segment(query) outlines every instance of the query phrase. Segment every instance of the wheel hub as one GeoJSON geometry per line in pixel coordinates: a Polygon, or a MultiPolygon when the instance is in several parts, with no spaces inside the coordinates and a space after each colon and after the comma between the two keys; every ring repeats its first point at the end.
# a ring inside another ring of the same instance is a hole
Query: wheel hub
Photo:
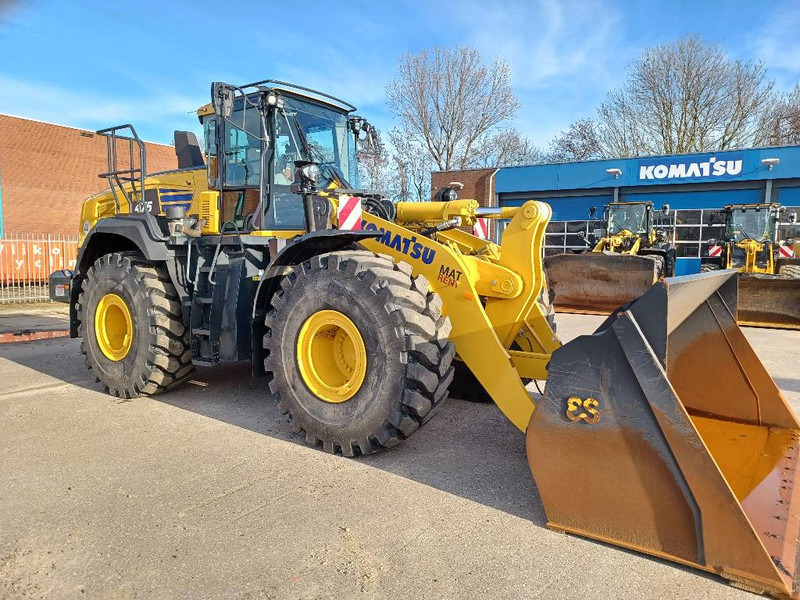
{"type": "Polygon", "coordinates": [[[323,401],[331,403],[340,403],[350,399],[358,392],[365,378],[367,363],[366,348],[359,330],[345,314],[332,310],[323,310],[311,315],[303,324],[298,335],[297,348],[298,367],[303,381],[312,393],[323,401]]]}
{"type": "Polygon", "coordinates": [[[94,322],[95,334],[98,346],[105,357],[114,362],[123,360],[128,354],[132,345],[133,335],[133,327],[130,311],[124,300],[116,294],[109,293],[102,297],[95,312],[94,322]]]}

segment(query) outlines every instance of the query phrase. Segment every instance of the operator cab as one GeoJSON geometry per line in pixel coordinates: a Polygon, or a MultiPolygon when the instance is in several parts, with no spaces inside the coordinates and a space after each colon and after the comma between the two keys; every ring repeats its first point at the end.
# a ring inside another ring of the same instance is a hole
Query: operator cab
{"type": "Polygon", "coordinates": [[[778,217],[779,205],[767,204],[743,204],[725,206],[725,211],[728,215],[725,234],[727,239],[739,244],[747,239],[759,242],[769,241],[773,239],[778,217]]]}
{"type": "Polygon", "coordinates": [[[212,84],[212,102],[198,110],[206,139],[208,188],[220,192],[220,222],[241,231],[266,230],[309,230],[301,193],[314,189],[350,189],[358,187],[357,144],[362,131],[369,137],[373,131],[363,118],[352,115],[356,107],[326,94],[279,81],[267,80],[239,87],[221,83],[212,84]]]}
{"type": "Polygon", "coordinates": [[[607,216],[608,230],[608,235],[616,235],[626,230],[638,235],[645,235],[651,230],[651,213],[652,207],[651,203],[641,202],[639,203],[612,203],[608,205],[608,212],[607,216]]]}

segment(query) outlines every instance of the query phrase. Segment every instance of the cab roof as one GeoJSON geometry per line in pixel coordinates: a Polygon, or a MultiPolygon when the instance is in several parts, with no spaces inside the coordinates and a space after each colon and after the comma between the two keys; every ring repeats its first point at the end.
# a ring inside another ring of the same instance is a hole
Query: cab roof
{"type": "MultiPolygon", "coordinates": [[[[243,92],[249,88],[254,89],[247,94],[263,90],[274,89],[288,95],[306,99],[315,102],[326,105],[336,110],[347,113],[351,113],[357,110],[355,106],[341,99],[326,93],[303,86],[277,80],[271,80],[269,79],[246,84],[241,86],[234,86],[243,92]]],[[[198,118],[216,113],[212,103],[208,103],[199,108],[197,112],[198,118]]]]}

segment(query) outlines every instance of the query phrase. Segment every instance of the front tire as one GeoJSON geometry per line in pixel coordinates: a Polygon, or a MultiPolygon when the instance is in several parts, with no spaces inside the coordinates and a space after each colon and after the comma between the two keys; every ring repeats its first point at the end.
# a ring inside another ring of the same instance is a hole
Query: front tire
{"type": "Polygon", "coordinates": [[[703,263],[700,267],[700,273],[709,272],[720,270],[720,266],[718,264],[710,263],[703,263]]]}
{"type": "Polygon", "coordinates": [[[279,407],[310,445],[321,446],[324,451],[350,456],[367,454],[395,445],[412,434],[436,413],[447,396],[453,372],[454,345],[448,341],[450,322],[441,312],[441,298],[430,290],[424,276],[413,277],[410,266],[366,251],[345,251],[319,255],[303,263],[281,281],[281,287],[272,298],[265,322],[265,370],[272,375],[270,390],[279,397],[279,407]]]}
{"type": "Polygon", "coordinates": [[[800,279],[800,265],[793,264],[791,265],[784,265],[779,268],[779,275],[786,276],[790,277],[794,279],[800,279]]]}
{"type": "Polygon", "coordinates": [[[79,335],[82,339],[81,350],[86,357],[87,365],[107,393],[122,398],[130,398],[164,392],[178,386],[190,377],[194,369],[189,348],[189,334],[182,322],[182,313],[178,295],[163,267],[147,262],[139,253],[111,253],[100,257],[89,269],[78,300],[79,335]]]}

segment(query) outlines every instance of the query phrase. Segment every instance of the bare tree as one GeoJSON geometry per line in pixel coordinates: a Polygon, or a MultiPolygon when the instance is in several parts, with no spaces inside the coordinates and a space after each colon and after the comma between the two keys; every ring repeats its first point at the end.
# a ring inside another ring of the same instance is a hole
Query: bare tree
{"type": "Polygon", "coordinates": [[[478,167],[501,167],[527,165],[541,163],[544,159],[544,155],[540,149],[536,147],[530,138],[524,136],[517,130],[513,128],[508,128],[499,131],[486,138],[482,146],[476,149],[475,157],[471,162],[471,166],[478,167]]]}
{"type": "Polygon", "coordinates": [[[477,150],[486,147],[488,138],[503,124],[514,117],[518,108],[518,102],[510,84],[510,69],[507,62],[497,59],[487,66],[477,50],[465,47],[450,49],[436,47],[432,50],[424,50],[418,54],[404,54],[398,63],[398,76],[387,87],[387,104],[399,121],[399,127],[408,141],[422,148],[430,155],[436,168],[443,170],[470,168],[479,157],[477,150]]]}
{"type": "Polygon", "coordinates": [[[761,113],[769,103],[772,87],[763,64],[732,60],[723,48],[708,44],[695,35],[646,50],[630,67],[626,83],[619,89],[611,92],[598,110],[597,135],[603,156],[624,156],[721,150],[751,145],[755,140],[761,113]]]}
{"type": "Polygon", "coordinates": [[[367,189],[385,191],[388,187],[388,174],[389,158],[385,146],[382,141],[379,131],[375,129],[373,134],[363,139],[359,139],[357,146],[357,152],[359,175],[361,186],[367,189]]]}
{"type": "Polygon", "coordinates": [[[795,88],[789,93],[777,96],[772,104],[763,114],[759,129],[759,134],[757,140],[758,145],[772,146],[800,144],[800,84],[796,84],[795,88]]]}
{"type": "Polygon", "coordinates": [[[592,119],[586,118],[572,123],[567,130],[563,131],[550,142],[550,150],[545,159],[551,162],[558,162],[581,161],[600,158],[601,154],[600,143],[597,136],[596,125],[592,119]]]}
{"type": "Polygon", "coordinates": [[[396,201],[427,201],[431,199],[431,192],[430,173],[436,167],[425,147],[418,142],[406,136],[403,130],[395,128],[389,132],[389,138],[392,149],[391,158],[390,197],[396,201]]]}

